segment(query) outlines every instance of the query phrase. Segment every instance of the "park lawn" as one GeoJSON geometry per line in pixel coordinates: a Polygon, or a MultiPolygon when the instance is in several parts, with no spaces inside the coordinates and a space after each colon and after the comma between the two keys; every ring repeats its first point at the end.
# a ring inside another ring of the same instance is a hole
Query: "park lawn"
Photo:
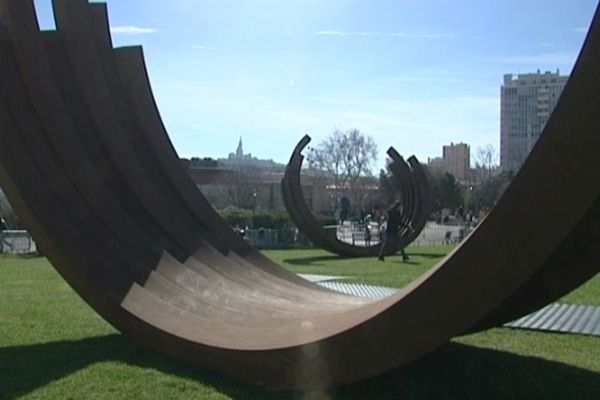
{"type": "Polygon", "coordinates": [[[343,282],[355,282],[397,288],[403,287],[418,277],[446,256],[453,246],[408,247],[407,251],[410,257],[409,261],[405,263],[400,255],[385,257],[385,261],[379,261],[376,257],[364,258],[343,258],[320,249],[300,250],[274,250],[264,251],[265,254],[283,266],[297,273],[330,275],[347,277],[343,282]]]}
{"type": "MultiPolygon", "coordinates": [[[[136,399],[140,398],[179,399],[497,399],[543,398],[548,399],[600,399],[600,338],[575,335],[555,334],[499,328],[454,339],[447,345],[409,366],[363,382],[322,393],[278,393],[228,379],[170,359],[132,344],[94,313],[68,286],[43,258],[0,257],[0,399],[18,398],[31,399],[63,398],[68,399],[136,399]]],[[[449,247],[408,248],[412,261],[404,265],[399,257],[389,257],[382,263],[374,259],[340,259],[320,250],[269,251],[264,253],[293,270],[308,273],[349,276],[354,280],[399,288],[432,266],[449,251],[449,247]]],[[[596,277],[565,299],[574,302],[600,304],[600,277],[596,277]]]]}
{"type": "MultiPolygon", "coordinates": [[[[322,249],[296,250],[274,250],[264,251],[265,254],[283,266],[297,273],[330,275],[347,277],[343,282],[355,282],[397,288],[402,288],[438,263],[452,250],[453,246],[445,245],[437,246],[409,246],[406,250],[411,259],[404,264],[400,255],[389,256],[382,262],[374,258],[341,258],[322,249]]],[[[583,304],[600,305],[600,274],[599,274],[560,301],[577,304],[583,304]]],[[[485,268],[483,261],[481,267],[485,268]]]]}

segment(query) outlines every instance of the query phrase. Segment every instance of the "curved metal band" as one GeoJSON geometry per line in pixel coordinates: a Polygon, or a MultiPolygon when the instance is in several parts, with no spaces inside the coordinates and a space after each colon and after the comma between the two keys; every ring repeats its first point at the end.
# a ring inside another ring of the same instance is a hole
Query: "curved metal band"
{"type": "MultiPolygon", "coordinates": [[[[400,293],[377,302],[325,291],[297,278],[247,246],[221,221],[181,168],[156,110],[139,49],[111,50],[104,8],[79,0],[54,0],[59,32],[40,33],[31,0],[0,0],[0,136],[0,181],[13,206],[61,275],[99,314],[138,343],[227,375],[277,388],[300,389],[337,385],[363,379],[411,362],[466,331],[493,326],[552,301],[598,272],[600,249],[600,170],[593,169],[600,146],[600,74],[600,25],[598,10],[575,68],[559,102],[532,153],[496,207],[471,236],[439,264],[400,293]]],[[[422,221],[421,207],[415,198],[423,197],[417,165],[409,160],[415,179],[405,187],[412,221],[422,221]]],[[[285,200],[292,205],[297,185],[285,185],[292,195],[285,200]]],[[[300,169],[300,153],[292,167],[300,169]]]]}
{"type": "MultiPolygon", "coordinates": [[[[380,251],[381,244],[366,246],[356,246],[342,241],[322,228],[319,222],[312,214],[305,200],[302,192],[300,175],[303,158],[302,152],[311,140],[309,136],[305,135],[296,146],[288,163],[281,185],[282,195],[286,209],[299,230],[305,234],[315,245],[333,253],[348,257],[370,257],[377,256],[380,251]]],[[[424,227],[431,208],[431,194],[425,173],[415,157],[411,157],[412,162],[408,165],[392,146],[388,151],[392,161],[390,165],[394,178],[398,185],[403,206],[402,213],[402,223],[403,227],[398,235],[398,240],[384,249],[384,254],[388,255],[396,253],[400,246],[404,247],[412,242],[418,235],[424,227]],[[406,228],[412,226],[413,230],[406,228]]]]}

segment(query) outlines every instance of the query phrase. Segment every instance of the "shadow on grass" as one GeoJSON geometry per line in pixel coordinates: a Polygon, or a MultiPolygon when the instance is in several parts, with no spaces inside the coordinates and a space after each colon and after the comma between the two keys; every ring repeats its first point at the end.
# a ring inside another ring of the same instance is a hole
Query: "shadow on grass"
{"type": "Polygon", "coordinates": [[[0,348],[0,380],[2,387],[0,398],[7,399],[14,398],[28,393],[94,363],[111,360],[142,367],[155,369],[164,373],[193,380],[198,380],[235,399],[482,399],[516,399],[533,398],[556,399],[574,398],[583,399],[600,399],[600,374],[556,362],[459,344],[450,344],[414,363],[409,367],[399,369],[376,378],[324,392],[308,393],[286,393],[269,391],[263,388],[234,381],[173,360],[130,344],[119,334],[67,342],[57,342],[37,345],[0,348]]]}
{"type": "Polygon", "coordinates": [[[428,253],[410,252],[406,252],[410,255],[408,256],[413,256],[425,258],[431,258],[429,259],[438,258],[442,258],[446,256],[448,254],[446,253],[428,253]]]}
{"type": "MultiPolygon", "coordinates": [[[[317,256],[298,258],[288,258],[283,260],[283,262],[293,265],[300,266],[321,266],[326,262],[343,260],[352,259],[375,259],[375,256],[369,257],[345,257],[337,255],[324,255],[322,256],[317,256]]],[[[411,257],[419,257],[432,259],[437,258],[441,258],[447,255],[446,254],[440,253],[428,253],[406,252],[411,257]]],[[[409,264],[419,265],[419,262],[409,262],[409,264]]],[[[400,252],[395,255],[399,256],[400,252]]]]}
{"type": "Polygon", "coordinates": [[[167,374],[198,381],[205,385],[210,386],[235,398],[265,399],[276,398],[282,394],[270,392],[260,387],[231,380],[203,370],[195,366],[181,362],[139,347],[126,340],[123,336],[115,334],[106,336],[89,338],[75,341],[54,342],[36,345],[0,348],[0,400],[17,398],[76,372],[92,364],[108,361],[115,361],[129,365],[154,369],[167,374]]]}
{"type": "Polygon", "coordinates": [[[313,266],[322,265],[321,263],[325,262],[343,260],[349,259],[355,257],[345,257],[337,255],[325,255],[323,256],[316,256],[300,258],[292,258],[284,259],[283,262],[293,265],[306,266],[313,266]]]}
{"type": "Polygon", "coordinates": [[[0,253],[0,258],[9,259],[32,259],[41,258],[45,257],[38,252],[32,252],[30,253],[22,253],[18,254],[6,253],[0,253]]]}
{"type": "Polygon", "coordinates": [[[390,260],[389,258],[385,258],[387,259],[381,264],[384,265],[385,263],[390,264],[394,264],[400,266],[404,265],[405,266],[419,266],[422,264],[419,262],[411,260],[413,259],[406,261],[404,261],[400,259],[396,260],[390,260]]]}

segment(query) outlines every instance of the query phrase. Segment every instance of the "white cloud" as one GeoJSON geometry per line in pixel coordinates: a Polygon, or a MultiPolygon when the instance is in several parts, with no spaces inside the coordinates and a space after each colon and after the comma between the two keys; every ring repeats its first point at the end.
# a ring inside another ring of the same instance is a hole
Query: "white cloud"
{"type": "Polygon", "coordinates": [[[327,36],[350,37],[382,37],[397,38],[420,39],[432,39],[455,38],[459,37],[458,35],[452,34],[424,33],[393,32],[353,32],[330,30],[322,30],[314,33],[314,36],[327,36]]]}
{"type": "Polygon", "coordinates": [[[348,33],[339,31],[323,30],[321,31],[319,31],[314,34],[316,36],[348,36],[348,33]]]}
{"type": "Polygon", "coordinates": [[[143,34],[149,34],[158,32],[158,30],[154,28],[149,28],[133,26],[129,25],[130,26],[125,26],[111,27],[109,31],[113,34],[132,34],[136,35],[143,34]]]}

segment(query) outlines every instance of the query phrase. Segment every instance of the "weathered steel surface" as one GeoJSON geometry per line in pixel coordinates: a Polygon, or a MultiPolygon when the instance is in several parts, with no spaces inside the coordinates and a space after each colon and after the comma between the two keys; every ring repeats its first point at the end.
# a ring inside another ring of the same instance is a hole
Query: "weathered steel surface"
{"type": "Polygon", "coordinates": [[[596,15],[576,67],[560,101],[529,159],[496,207],[474,233],[437,266],[401,292],[381,300],[365,299],[333,292],[291,274],[248,246],[222,221],[198,191],[178,160],[156,110],[139,48],[111,49],[105,7],[82,0],[53,0],[58,31],[39,32],[32,0],[0,0],[0,182],[10,201],[44,253],[68,283],[106,320],[141,344],[170,355],[234,377],[274,387],[302,389],[342,384],[363,379],[411,362],[466,331],[499,325],[549,303],[595,274],[600,266],[600,170],[594,168],[600,144],[600,26],[596,15]]]}
{"type": "MultiPolygon", "coordinates": [[[[302,152],[311,140],[307,134],[300,141],[295,148],[285,171],[281,186],[282,196],[287,211],[299,230],[303,232],[316,246],[321,247],[333,253],[349,257],[373,257],[379,254],[381,243],[365,246],[357,246],[340,240],[333,234],[324,230],[319,222],[312,214],[306,202],[302,191],[300,174],[303,158],[302,152]]],[[[402,222],[404,226],[399,233],[397,242],[387,246],[383,253],[388,255],[396,253],[400,246],[404,247],[413,241],[423,229],[431,209],[431,191],[423,168],[414,156],[410,158],[408,164],[392,146],[387,152],[392,160],[390,167],[399,190],[402,203],[402,222]],[[406,227],[413,226],[412,230],[406,227]]]]}

